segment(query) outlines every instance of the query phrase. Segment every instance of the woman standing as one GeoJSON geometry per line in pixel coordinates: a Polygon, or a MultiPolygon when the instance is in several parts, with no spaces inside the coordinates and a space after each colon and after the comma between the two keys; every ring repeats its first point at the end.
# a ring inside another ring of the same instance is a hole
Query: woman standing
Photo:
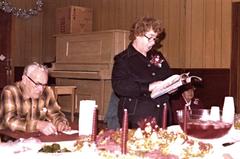
{"type": "Polygon", "coordinates": [[[129,128],[137,128],[140,120],[147,117],[155,117],[159,126],[162,124],[163,104],[168,104],[168,124],[172,123],[171,122],[171,110],[169,106],[169,95],[165,94],[157,98],[153,99],[150,96],[151,93],[156,86],[164,80],[172,75],[172,73],[166,60],[160,52],[154,47],[158,41],[158,37],[164,33],[164,29],[160,21],[155,19],[151,17],[143,17],[138,19],[132,26],[129,37],[131,41],[127,49],[115,56],[114,60],[114,64],[112,74],[112,83],[113,89],[116,94],[119,98],[118,109],[118,114],[120,125],[122,125],[123,111],[125,108],[128,110],[128,114],[129,128]]]}

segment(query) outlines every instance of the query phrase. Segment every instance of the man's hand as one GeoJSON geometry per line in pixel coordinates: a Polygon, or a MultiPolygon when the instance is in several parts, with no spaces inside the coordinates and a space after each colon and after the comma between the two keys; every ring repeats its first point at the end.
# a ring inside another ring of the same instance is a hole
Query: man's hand
{"type": "Polygon", "coordinates": [[[57,130],[60,132],[67,130],[71,130],[71,127],[64,123],[65,122],[60,122],[57,126],[57,130]]]}
{"type": "Polygon", "coordinates": [[[38,121],[37,124],[37,130],[38,130],[42,133],[46,135],[57,134],[57,130],[55,126],[50,122],[46,121],[38,121]]]}

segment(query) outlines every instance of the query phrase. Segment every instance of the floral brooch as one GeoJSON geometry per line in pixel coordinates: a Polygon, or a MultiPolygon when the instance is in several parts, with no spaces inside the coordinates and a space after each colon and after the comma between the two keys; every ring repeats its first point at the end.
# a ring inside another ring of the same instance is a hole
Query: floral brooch
{"type": "Polygon", "coordinates": [[[152,55],[151,58],[150,63],[160,68],[162,67],[162,63],[165,61],[162,59],[161,59],[159,55],[152,55]]]}

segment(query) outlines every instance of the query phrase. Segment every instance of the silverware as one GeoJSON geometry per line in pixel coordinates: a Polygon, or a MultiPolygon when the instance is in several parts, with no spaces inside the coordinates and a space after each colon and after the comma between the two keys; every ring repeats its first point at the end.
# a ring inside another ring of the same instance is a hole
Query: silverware
{"type": "Polygon", "coordinates": [[[221,144],[225,147],[235,144],[235,143],[240,141],[240,140],[236,140],[238,141],[228,142],[221,144]]]}

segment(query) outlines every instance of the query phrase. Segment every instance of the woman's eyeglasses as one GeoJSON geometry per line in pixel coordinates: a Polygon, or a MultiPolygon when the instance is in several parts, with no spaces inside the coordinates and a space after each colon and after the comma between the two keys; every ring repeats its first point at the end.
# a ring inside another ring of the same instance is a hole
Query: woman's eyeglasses
{"type": "Polygon", "coordinates": [[[147,41],[157,41],[159,39],[156,37],[149,37],[146,35],[143,36],[145,37],[149,40],[147,41]]]}

